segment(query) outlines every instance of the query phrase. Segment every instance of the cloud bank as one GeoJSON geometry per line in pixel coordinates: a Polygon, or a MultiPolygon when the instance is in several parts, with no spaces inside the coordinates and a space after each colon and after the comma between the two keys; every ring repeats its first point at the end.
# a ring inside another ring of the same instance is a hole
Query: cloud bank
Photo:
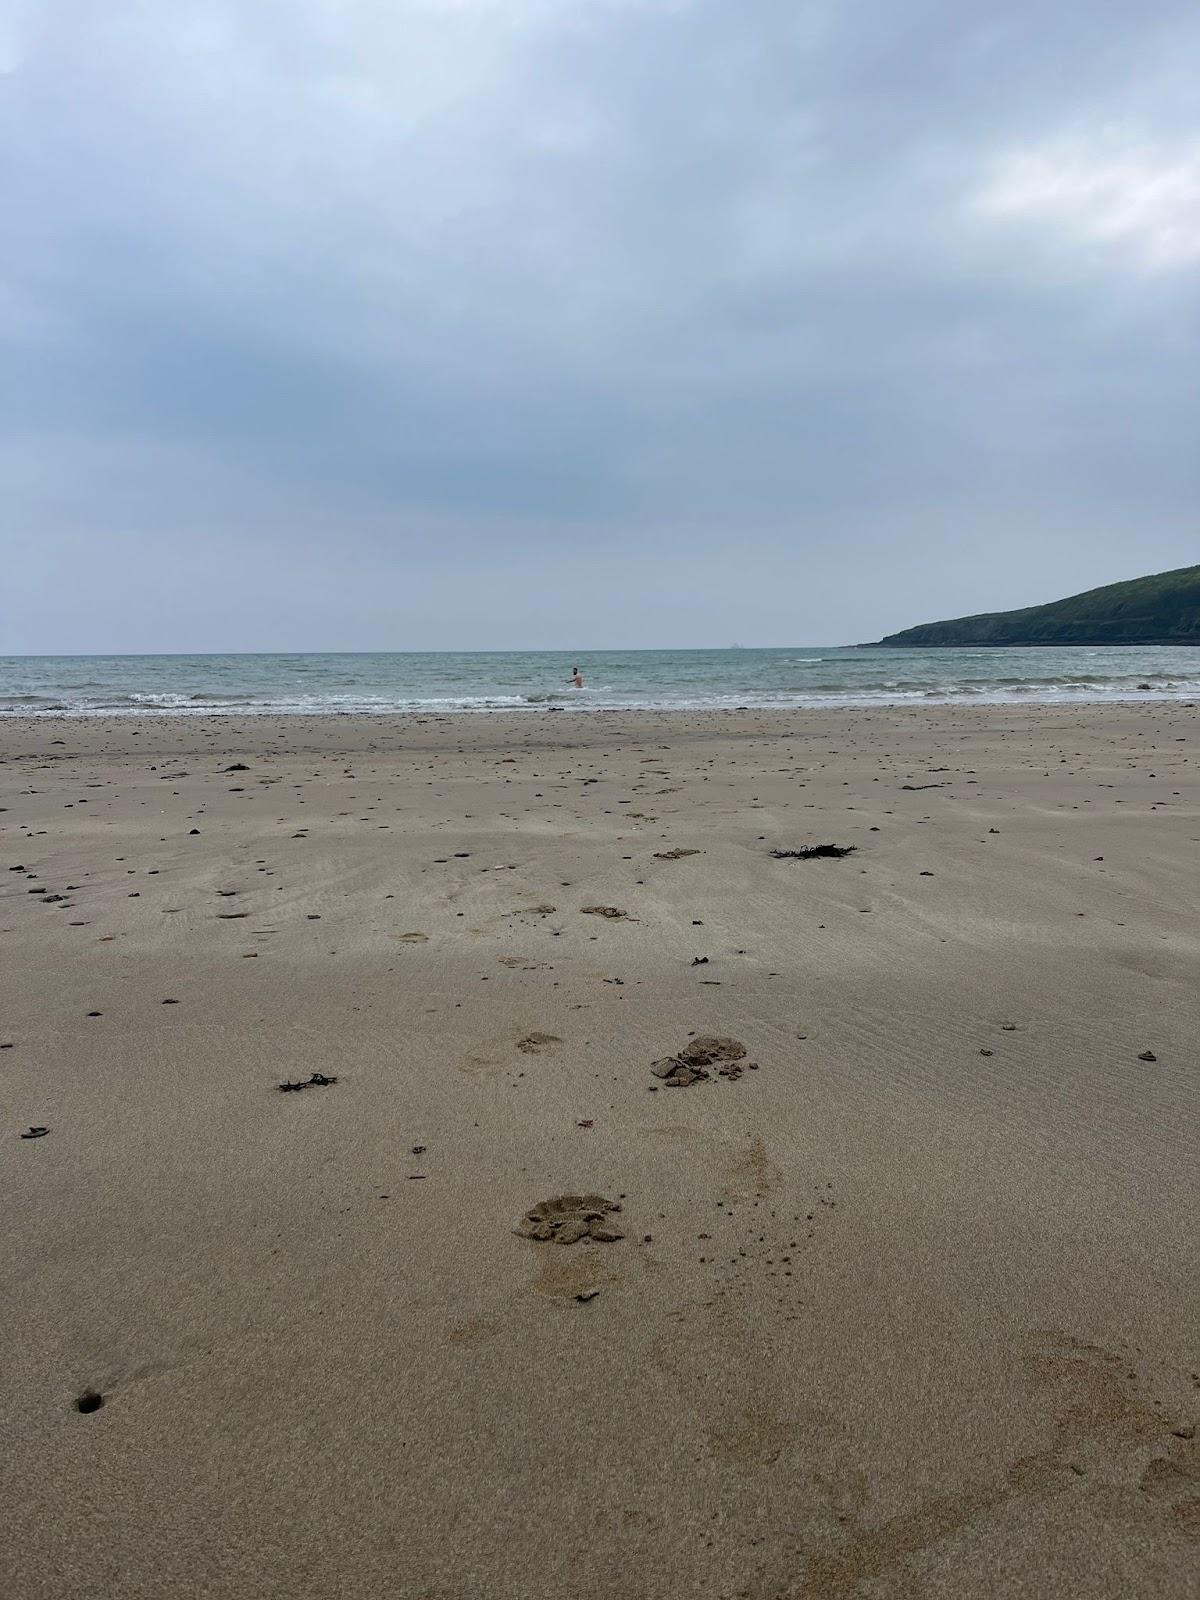
{"type": "Polygon", "coordinates": [[[937,615],[1024,603],[1195,559],[1197,291],[1200,274],[1200,131],[1194,121],[1200,21],[1193,4],[991,4],[673,0],[163,0],[38,5],[0,2],[0,187],[7,245],[0,259],[0,650],[561,647],[854,640],[937,615]]]}

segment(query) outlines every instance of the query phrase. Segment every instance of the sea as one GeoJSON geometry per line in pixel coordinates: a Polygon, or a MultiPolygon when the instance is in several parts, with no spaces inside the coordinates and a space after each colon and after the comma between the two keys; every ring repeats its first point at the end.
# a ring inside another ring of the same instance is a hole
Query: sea
{"type": "Polygon", "coordinates": [[[391,713],[546,712],[554,708],[600,711],[651,709],[664,711],[948,704],[1022,704],[1200,698],[1200,647],[1069,647],[935,650],[837,647],[733,648],[605,651],[569,655],[555,652],[423,652],[0,657],[0,716],[53,716],[391,713]],[[581,667],[585,688],[571,687],[571,667],[581,667]]]}

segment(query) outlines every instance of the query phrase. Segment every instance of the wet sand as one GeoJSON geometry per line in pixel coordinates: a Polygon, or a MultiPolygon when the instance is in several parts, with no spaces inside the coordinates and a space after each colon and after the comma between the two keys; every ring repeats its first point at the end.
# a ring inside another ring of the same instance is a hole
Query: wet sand
{"type": "Polygon", "coordinates": [[[4,1204],[4,1435],[0,1564],[10,1600],[186,1596],[434,1600],[799,1600],[803,1597],[1182,1596],[1194,1593],[1200,1518],[1197,1141],[1200,803],[1191,705],[768,714],[0,721],[0,1190],[4,1204]],[[775,859],[770,852],[827,843],[854,847],[844,859],[775,859]]]}

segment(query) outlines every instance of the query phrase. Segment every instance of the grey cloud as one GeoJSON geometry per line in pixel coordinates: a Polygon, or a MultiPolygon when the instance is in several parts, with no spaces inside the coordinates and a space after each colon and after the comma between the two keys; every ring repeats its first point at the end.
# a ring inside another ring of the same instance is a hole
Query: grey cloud
{"type": "Polygon", "coordinates": [[[557,614],[563,641],[670,643],[732,630],[747,643],[863,637],[920,616],[1012,603],[1187,560],[1195,490],[1196,269],[1144,272],[1134,256],[1027,218],[986,217],[972,203],[1007,154],[1114,127],[1167,152],[1195,144],[1189,84],[1200,61],[1200,27],[1193,5],[858,3],[432,0],[96,7],[79,3],[19,11],[0,46],[0,190],[11,243],[0,266],[0,492],[10,580],[0,648],[148,648],[153,628],[120,608],[129,573],[187,645],[346,645],[473,643],[498,593],[507,601],[482,643],[521,646],[557,614]],[[332,593],[268,578],[290,542],[363,578],[332,593]],[[269,620],[257,636],[246,606],[228,637],[231,543],[269,620]],[[663,603],[684,572],[691,601],[687,627],[663,603]],[[404,611],[379,607],[379,587],[429,600],[404,611]]]}

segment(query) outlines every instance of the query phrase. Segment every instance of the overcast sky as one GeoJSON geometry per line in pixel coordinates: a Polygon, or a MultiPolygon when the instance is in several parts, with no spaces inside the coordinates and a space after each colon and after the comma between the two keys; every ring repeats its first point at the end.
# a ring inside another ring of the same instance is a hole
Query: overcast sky
{"type": "Polygon", "coordinates": [[[920,620],[1024,604],[1200,559],[1200,7],[1191,0],[148,0],[0,0],[0,653],[147,650],[611,647],[860,641],[920,620]]]}

